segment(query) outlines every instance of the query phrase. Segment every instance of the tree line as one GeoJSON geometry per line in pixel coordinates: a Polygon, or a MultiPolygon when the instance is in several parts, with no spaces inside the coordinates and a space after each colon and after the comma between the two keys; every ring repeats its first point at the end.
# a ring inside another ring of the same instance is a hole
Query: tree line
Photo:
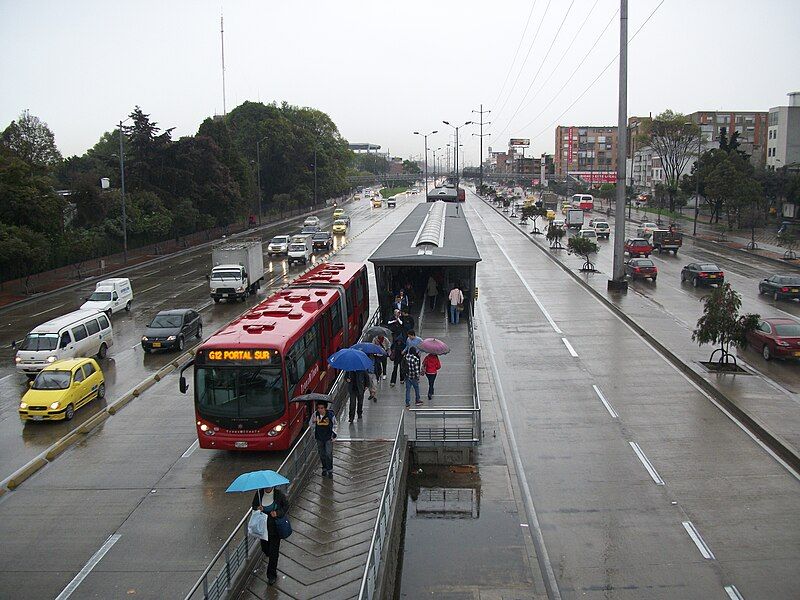
{"type": "Polygon", "coordinates": [[[0,133],[0,282],[121,251],[123,242],[120,160],[120,137],[124,160],[126,229],[130,249],[241,221],[260,213],[272,215],[313,204],[318,201],[348,192],[348,176],[358,171],[355,157],[328,114],[312,108],[245,102],[223,117],[206,118],[195,135],[173,139],[172,128],[164,129],[137,105],[123,124],[103,134],[95,145],[80,156],[62,157],[48,124],[25,111],[0,133]],[[108,188],[101,187],[101,179],[108,179],[108,188]]]}

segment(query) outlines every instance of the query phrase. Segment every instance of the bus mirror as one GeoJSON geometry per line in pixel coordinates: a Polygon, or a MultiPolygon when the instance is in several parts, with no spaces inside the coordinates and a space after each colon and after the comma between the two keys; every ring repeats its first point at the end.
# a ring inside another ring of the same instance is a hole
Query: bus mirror
{"type": "Polygon", "coordinates": [[[188,385],[185,376],[181,376],[179,382],[179,386],[180,392],[184,394],[186,393],[188,389],[188,385]]]}

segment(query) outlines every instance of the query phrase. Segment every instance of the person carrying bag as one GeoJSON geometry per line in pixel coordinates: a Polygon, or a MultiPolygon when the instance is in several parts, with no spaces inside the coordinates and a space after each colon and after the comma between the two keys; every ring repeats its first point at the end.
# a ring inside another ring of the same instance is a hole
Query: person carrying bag
{"type": "MultiPolygon", "coordinates": [[[[286,516],[288,508],[288,501],[284,493],[276,488],[266,488],[256,491],[252,503],[252,510],[266,515],[266,527],[262,535],[258,535],[262,551],[268,559],[267,574],[268,584],[273,585],[277,580],[277,569],[280,547],[280,540],[291,534],[291,527],[286,516]]],[[[250,524],[264,518],[252,515],[248,524],[248,532],[250,532],[250,524]]]]}

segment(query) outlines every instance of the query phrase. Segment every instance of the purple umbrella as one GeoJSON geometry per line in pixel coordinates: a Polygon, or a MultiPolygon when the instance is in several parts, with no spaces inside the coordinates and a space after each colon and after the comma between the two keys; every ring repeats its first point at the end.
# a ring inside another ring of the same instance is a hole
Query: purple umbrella
{"type": "Polygon", "coordinates": [[[436,338],[426,338],[417,345],[417,349],[428,354],[443,355],[449,353],[450,349],[446,343],[436,338]]]}

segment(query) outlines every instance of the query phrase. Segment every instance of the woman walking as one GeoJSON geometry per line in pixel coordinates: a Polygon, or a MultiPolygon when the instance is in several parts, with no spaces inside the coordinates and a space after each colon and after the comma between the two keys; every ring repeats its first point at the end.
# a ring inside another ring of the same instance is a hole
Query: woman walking
{"type": "Polygon", "coordinates": [[[434,385],[437,374],[441,367],[441,363],[438,356],[434,354],[427,354],[422,363],[422,368],[428,380],[428,392],[427,396],[429,401],[432,400],[434,393],[434,385]]]}
{"type": "Polygon", "coordinates": [[[403,353],[405,349],[406,341],[405,336],[397,336],[392,343],[390,354],[393,365],[393,369],[390,380],[390,387],[394,386],[397,379],[398,369],[400,370],[400,382],[404,384],[405,378],[405,373],[402,366],[403,360],[403,353]]]}
{"type": "Polygon", "coordinates": [[[275,520],[284,516],[288,508],[288,502],[285,495],[276,488],[264,488],[255,492],[252,504],[252,509],[261,511],[267,514],[267,538],[260,541],[262,551],[268,559],[267,576],[269,585],[273,585],[277,580],[277,568],[280,546],[280,541],[275,520]]]}

